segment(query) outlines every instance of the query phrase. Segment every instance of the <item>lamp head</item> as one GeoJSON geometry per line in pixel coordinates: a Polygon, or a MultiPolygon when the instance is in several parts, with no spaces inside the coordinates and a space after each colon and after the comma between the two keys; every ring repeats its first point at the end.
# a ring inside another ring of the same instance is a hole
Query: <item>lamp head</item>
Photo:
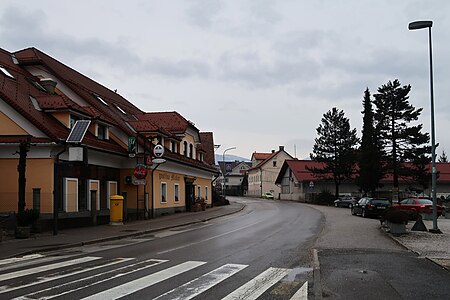
{"type": "Polygon", "coordinates": [[[414,30],[426,28],[431,28],[433,24],[433,22],[431,21],[417,21],[409,23],[408,29],[410,30],[414,30]]]}

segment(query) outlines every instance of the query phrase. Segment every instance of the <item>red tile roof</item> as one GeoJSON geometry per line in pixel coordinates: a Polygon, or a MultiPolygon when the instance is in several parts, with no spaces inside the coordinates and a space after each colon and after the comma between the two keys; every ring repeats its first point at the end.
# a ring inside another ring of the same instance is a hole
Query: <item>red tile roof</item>
{"type": "Polygon", "coordinates": [[[256,160],[265,160],[270,157],[273,153],[260,153],[254,152],[252,155],[252,156],[251,160],[255,159],[256,160]]]}
{"type": "Polygon", "coordinates": [[[187,120],[177,112],[174,111],[170,112],[148,112],[140,116],[140,119],[145,120],[149,120],[158,125],[173,133],[184,133],[190,125],[191,126],[198,131],[198,130],[192,123],[187,120]]]}
{"type": "MultiPolygon", "coordinates": [[[[307,181],[318,180],[318,178],[313,175],[314,174],[305,167],[315,168],[322,168],[325,164],[309,160],[286,160],[277,178],[276,183],[281,183],[282,176],[283,176],[287,168],[291,169],[292,172],[298,182],[307,181]]],[[[437,163],[436,167],[438,174],[438,182],[450,182],[450,163],[437,163]]],[[[392,174],[388,174],[381,182],[393,182],[392,174]]],[[[408,178],[400,178],[399,180],[404,182],[408,178]]],[[[429,166],[431,172],[431,163],[429,166]]]]}

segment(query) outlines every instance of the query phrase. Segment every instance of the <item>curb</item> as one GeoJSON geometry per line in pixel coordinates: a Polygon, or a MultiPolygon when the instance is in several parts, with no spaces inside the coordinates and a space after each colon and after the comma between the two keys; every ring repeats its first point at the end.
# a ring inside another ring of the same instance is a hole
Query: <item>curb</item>
{"type": "Polygon", "coordinates": [[[322,298],[322,286],[320,268],[320,264],[318,256],[318,250],[316,249],[312,249],[313,253],[313,270],[314,290],[314,299],[321,300],[322,298]]]}
{"type": "Polygon", "coordinates": [[[183,223],[146,230],[136,232],[132,233],[96,239],[74,243],[61,245],[57,246],[43,247],[38,250],[28,250],[4,257],[6,259],[15,257],[28,255],[32,254],[59,250],[89,245],[128,238],[131,237],[135,237],[145,235],[156,232],[173,228],[195,224],[204,222],[237,213],[243,210],[246,206],[246,204],[242,204],[242,206],[232,211],[214,216],[198,219],[194,221],[187,221],[183,223]]]}

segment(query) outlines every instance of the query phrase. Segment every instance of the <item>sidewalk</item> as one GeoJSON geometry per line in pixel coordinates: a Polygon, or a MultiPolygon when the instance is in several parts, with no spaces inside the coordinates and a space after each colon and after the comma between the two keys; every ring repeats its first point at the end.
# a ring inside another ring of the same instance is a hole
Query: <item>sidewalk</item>
{"type": "Polygon", "coordinates": [[[141,220],[128,222],[123,225],[104,225],[70,229],[66,229],[58,231],[58,235],[54,235],[50,232],[38,234],[28,239],[3,238],[3,240],[0,244],[0,259],[26,255],[38,252],[50,251],[96,243],[130,237],[142,235],[166,229],[203,222],[216,218],[235,213],[245,208],[245,204],[230,201],[230,205],[210,208],[205,211],[197,212],[188,212],[169,215],[150,220],[141,220]]]}
{"type": "MultiPolygon", "coordinates": [[[[406,248],[416,253],[421,257],[424,257],[430,260],[444,268],[450,271],[450,219],[438,218],[438,227],[442,232],[442,234],[438,234],[421,231],[410,231],[415,222],[409,222],[407,226],[407,234],[396,236],[389,234],[388,235],[406,248]]],[[[424,223],[428,229],[433,228],[432,221],[428,220],[423,220],[424,223]]]]}

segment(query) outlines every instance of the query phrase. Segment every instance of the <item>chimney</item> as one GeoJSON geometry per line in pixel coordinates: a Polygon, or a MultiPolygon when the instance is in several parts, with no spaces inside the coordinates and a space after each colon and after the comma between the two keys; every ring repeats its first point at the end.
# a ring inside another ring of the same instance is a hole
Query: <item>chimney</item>
{"type": "Polygon", "coordinates": [[[284,151],[284,146],[279,146],[279,151],[284,151]]]}
{"type": "Polygon", "coordinates": [[[44,87],[47,92],[52,95],[55,94],[55,88],[57,84],[57,82],[50,78],[44,78],[40,80],[40,84],[44,87]]]}

